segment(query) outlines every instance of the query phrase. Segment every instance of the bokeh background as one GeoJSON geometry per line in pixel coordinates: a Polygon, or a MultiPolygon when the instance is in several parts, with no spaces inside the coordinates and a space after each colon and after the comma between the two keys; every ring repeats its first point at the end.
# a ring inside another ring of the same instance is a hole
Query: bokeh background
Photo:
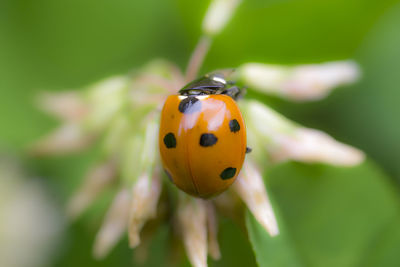
{"type": "MultiPolygon", "coordinates": [[[[400,1],[390,0],[243,0],[232,21],[216,39],[201,71],[235,67],[247,62],[286,64],[290,65],[347,59],[355,59],[360,65],[364,76],[357,84],[337,89],[327,99],[317,102],[296,104],[275,98],[251,93],[250,97],[258,98],[288,117],[306,126],[323,130],[339,140],[365,150],[369,159],[360,166],[352,168],[338,168],[315,164],[285,163],[270,169],[264,176],[279,217],[282,234],[278,241],[269,240],[251,217],[247,222],[251,229],[249,235],[261,266],[400,266],[400,218],[399,214],[400,158],[400,1]]],[[[89,165],[95,161],[98,151],[94,148],[79,154],[52,158],[33,158],[26,153],[26,146],[57,126],[57,122],[39,111],[35,105],[35,98],[39,92],[79,88],[108,76],[125,73],[155,58],[166,58],[184,68],[201,32],[201,21],[210,1],[160,0],[135,1],[131,0],[0,0],[0,151],[2,163],[1,175],[9,175],[7,165],[20,169],[21,186],[35,181],[41,187],[38,194],[42,194],[57,212],[48,218],[61,225],[51,250],[44,252],[43,266],[134,266],[132,253],[125,238],[104,261],[95,261],[91,254],[93,240],[112,196],[112,189],[101,199],[78,222],[68,223],[62,214],[65,202],[79,184],[89,165]]],[[[247,234],[229,219],[221,218],[219,235],[223,258],[218,262],[209,261],[211,266],[257,266],[247,234]]],[[[168,226],[159,229],[149,252],[150,260],[140,266],[163,266],[167,253],[168,226]]],[[[5,212],[7,198],[3,196],[0,214],[1,220],[13,210],[5,212]]],[[[10,252],[24,258],[24,250],[17,246],[10,252]]],[[[19,223],[10,228],[0,221],[0,228],[18,231],[19,223]]],[[[0,243],[7,241],[5,230],[0,229],[0,243]]],[[[32,225],[31,232],[37,231],[38,226],[32,225]]],[[[2,181],[3,192],[8,190],[2,181]]]]}

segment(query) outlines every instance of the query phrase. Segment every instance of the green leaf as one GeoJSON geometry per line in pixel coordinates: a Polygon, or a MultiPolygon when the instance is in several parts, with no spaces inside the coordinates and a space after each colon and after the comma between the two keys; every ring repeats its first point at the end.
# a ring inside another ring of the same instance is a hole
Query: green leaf
{"type": "Polygon", "coordinates": [[[209,260],[209,266],[227,267],[242,266],[250,267],[257,266],[256,262],[249,243],[243,230],[243,228],[239,228],[235,223],[230,220],[222,219],[219,225],[219,229],[218,240],[220,246],[221,252],[221,259],[217,261],[209,260]]]}
{"type": "Polygon", "coordinates": [[[276,214],[279,226],[280,234],[275,237],[271,237],[250,212],[247,212],[246,217],[246,225],[248,230],[249,238],[252,244],[256,256],[257,262],[259,267],[276,266],[303,266],[296,252],[292,246],[293,245],[288,235],[283,222],[280,218],[276,210],[276,214]]]}
{"type": "MultiPolygon", "coordinates": [[[[297,163],[286,163],[272,169],[269,173],[267,186],[276,204],[274,209],[277,213],[282,233],[281,237],[271,238],[250,216],[247,220],[251,241],[260,266],[333,266],[357,266],[362,263],[367,255],[377,263],[375,266],[388,266],[380,263],[387,259],[385,250],[372,250],[371,246],[377,247],[400,246],[400,234],[392,235],[388,234],[388,238],[381,237],[382,233],[393,230],[392,221],[398,216],[399,208],[399,199],[385,176],[369,162],[353,168],[339,168],[322,165],[308,165],[297,163]]],[[[386,263],[394,264],[400,262],[400,256],[389,250],[390,256],[386,263]]]]}
{"type": "Polygon", "coordinates": [[[394,267],[399,265],[400,237],[400,216],[398,216],[386,229],[377,235],[376,240],[370,244],[369,248],[365,254],[365,258],[361,262],[360,266],[371,266],[369,267],[377,266],[394,267]]]}
{"type": "Polygon", "coordinates": [[[357,54],[357,58],[362,65],[363,71],[363,79],[351,93],[351,97],[339,105],[344,109],[337,115],[343,117],[345,125],[351,134],[355,144],[359,144],[374,156],[378,162],[388,169],[388,171],[396,177],[398,183],[400,183],[400,166],[399,162],[400,154],[400,144],[399,140],[400,132],[400,124],[398,119],[400,115],[399,100],[400,102],[400,89],[399,91],[400,77],[399,73],[400,67],[400,4],[387,12],[383,18],[379,21],[368,36],[357,54]],[[357,122],[357,128],[349,121],[357,122]]]}

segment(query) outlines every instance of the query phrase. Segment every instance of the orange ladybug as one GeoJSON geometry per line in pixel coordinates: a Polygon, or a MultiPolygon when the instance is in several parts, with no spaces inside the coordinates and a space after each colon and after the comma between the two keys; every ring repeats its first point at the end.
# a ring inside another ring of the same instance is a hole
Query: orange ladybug
{"type": "Polygon", "coordinates": [[[177,187],[189,194],[197,197],[208,198],[223,192],[234,182],[242,167],[246,153],[250,149],[246,148],[246,130],[243,118],[235,100],[243,94],[243,90],[226,81],[222,75],[210,74],[192,82],[179,91],[179,95],[172,95],[168,97],[162,109],[159,136],[159,145],[161,158],[166,174],[177,187]]]}

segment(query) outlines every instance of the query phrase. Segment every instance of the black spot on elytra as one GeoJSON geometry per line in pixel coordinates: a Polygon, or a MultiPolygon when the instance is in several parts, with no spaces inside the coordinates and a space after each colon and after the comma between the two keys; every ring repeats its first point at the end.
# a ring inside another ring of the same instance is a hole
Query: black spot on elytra
{"type": "Polygon", "coordinates": [[[214,145],[218,140],[218,139],[215,135],[210,133],[205,133],[207,134],[202,134],[200,138],[200,142],[199,142],[201,146],[206,147],[214,145]]]}
{"type": "Polygon", "coordinates": [[[189,97],[191,96],[187,97],[181,101],[178,108],[180,112],[184,113],[185,114],[189,114],[193,113],[198,112],[201,110],[201,102],[195,97],[189,97]]]}
{"type": "Polygon", "coordinates": [[[234,133],[239,131],[240,129],[240,125],[236,119],[234,119],[230,121],[229,124],[229,125],[231,132],[235,132],[234,133]]]}
{"type": "Polygon", "coordinates": [[[248,153],[252,152],[252,148],[248,147],[246,147],[246,153],[248,153]]]}
{"type": "Polygon", "coordinates": [[[220,175],[221,179],[225,180],[234,177],[236,172],[236,168],[229,167],[227,168],[223,171],[222,171],[220,175]]]}
{"type": "Polygon", "coordinates": [[[176,139],[173,133],[169,132],[171,133],[169,133],[165,135],[163,140],[166,147],[169,148],[175,148],[176,146],[176,139]]]}

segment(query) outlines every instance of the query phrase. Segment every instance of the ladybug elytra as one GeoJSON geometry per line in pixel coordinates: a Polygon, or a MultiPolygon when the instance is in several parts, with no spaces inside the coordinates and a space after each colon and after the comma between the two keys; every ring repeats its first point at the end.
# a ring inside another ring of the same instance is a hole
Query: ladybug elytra
{"type": "Polygon", "coordinates": [[[246,152],[246,130],[243,118],[235,100],[243,94],[243,90],[226,81],[222,75],[210,74],[188,84],[180,90],[178,95],[172,95],[168,97],[162,110],[159,137],[159,145],[161,158],[166,174],[177,187],[189,194],[197,197],[208,198],[223,192],[234,182],[242,167],[246,152]]]}

